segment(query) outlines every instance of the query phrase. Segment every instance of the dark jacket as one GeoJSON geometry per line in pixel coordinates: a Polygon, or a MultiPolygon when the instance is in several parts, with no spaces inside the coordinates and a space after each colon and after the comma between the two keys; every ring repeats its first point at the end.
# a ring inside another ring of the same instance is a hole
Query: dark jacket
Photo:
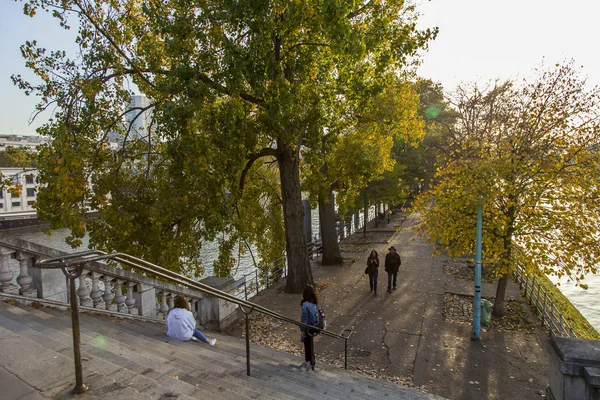
{"type": "Polygon", "coordinates": [[[399,255],[397,252],[393,254],[391,252],[387,254],[386,253],[385,266],[385,270],[386,272],[390,272],[397,273],[401,264],[401,260],[399,255]]]}
{"type": "Polygon", "coordinates": [[[379,266],[380,262],[378,257],[372,258],[370,255],[369,258],[367,260],[367,266],[370,272],[372,272],[376,271],[379,266]]]}

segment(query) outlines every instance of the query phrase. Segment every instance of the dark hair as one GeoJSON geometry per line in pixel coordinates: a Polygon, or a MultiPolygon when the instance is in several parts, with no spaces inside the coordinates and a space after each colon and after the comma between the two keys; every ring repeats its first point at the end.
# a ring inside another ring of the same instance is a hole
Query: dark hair
{"type": "Polygon", "coordinates": [[[302,304],[307,301],[314,304],[318,304],[318,300],[317,297],[316,292],[313,286],[309,284],[307,284],[304,289],[303,292],[303,298],[301,302],[301,304],[302,304]]]}
{"type": "Polygon", "coordinates": [[[177,295],[174,300],[174,308],[180,308],[184,309],[189,310],[189,304],[187,300],[184,296],[180,295],[177,295]]]}
{"type": "Polygon", "coordinates": [[[370,254],[369,257],[372,257],[373,256],[373,252],[375,253],[375,257],[378,257],[378,252],[374,249],[373,249],[370,254]]]}

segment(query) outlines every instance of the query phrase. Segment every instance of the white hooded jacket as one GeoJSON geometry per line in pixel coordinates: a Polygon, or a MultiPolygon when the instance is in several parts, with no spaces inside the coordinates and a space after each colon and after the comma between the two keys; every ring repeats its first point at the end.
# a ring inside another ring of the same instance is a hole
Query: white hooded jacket
{"type": "Polygon", "coordinates": [[[187,341],[192,337],[196,324],[195,318],[191,312],[183,308],[174,308],[169,312],[166,320],[167,336],[173,339],[183,341],[187,341]]]}

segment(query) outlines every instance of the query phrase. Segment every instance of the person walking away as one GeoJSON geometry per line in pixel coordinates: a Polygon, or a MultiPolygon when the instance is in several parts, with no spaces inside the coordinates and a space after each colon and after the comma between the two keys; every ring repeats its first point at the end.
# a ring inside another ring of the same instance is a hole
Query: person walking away
{"type": "Polygon", "coordinates": [[[177,295],[174,300],[174,308],[170,310],[167,316],[166,322],[167,336],[170,338],[181,341],[196,340],[198,339],[212,346],[216,345],[216,340],[215,338],[208,340],[206,336],[196,328],[196,321],[190,310],[189,303],[185,297],[180,295],[177,295]]]}
{"type": "Polygon", "coordinates": [[[367,260],[367,265],[369,278],[370,292],[374,292],[375,297],[377,294],[377,287],[378,273],[379,261],[378,254],[376,250],[372,250],[367,260]]]}
{"type": "MultiPolygon", "coordinates": [[[[311,285],[306,285],[303,291],[303,298],[301,302],[302,311],[301,312],[301,322],[308,325],[316,325],[317,321],[318,305],[318,299],[314,287],[311,285]]],[[[315,368],[314,337],[315,331],[309,328],[300,327],[301,333],[301,340],[304,344],[305,354],[305,361],[301,366],[301,368],[311,366],[313,371],[315,368]]]]}
{"type": "Polygon", "coordinates": [[[394,246],[391,246],[387,255],[385,259],[385,270],[388,274],[388,284],[387,293],[392,293],[392,289],[396,291],[397,279],[398,271],[401,264],[401,259],[394,246]]]}

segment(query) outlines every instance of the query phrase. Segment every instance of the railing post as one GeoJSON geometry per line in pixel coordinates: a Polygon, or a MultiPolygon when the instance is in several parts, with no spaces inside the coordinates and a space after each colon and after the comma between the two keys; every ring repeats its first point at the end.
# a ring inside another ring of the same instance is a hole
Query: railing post
{"type": "Polygon", "coordinates": [[[266,287],[269,288],[269,267],[268,265],[265,271],[266,277],[266,287]]]}
{"type": "Polygon", "coordinates": [[[525,279],[525,283],[524,294],[527,300],[527,292],[529,280],[529,276],[526,276],[525,279]]]}
{"type": "Polygon", "coordinates": [[[521,269],[517,269],[517,275],[519,283],[519,289],[522,290],[523,282],[523,276],[520,270],[521,269]]]}
{"type": "Polygon", "coordinates": [[[246,277],[244,277],[244,293],[245,299],[247,302],[248,298],[247,285],[246,281],[246,277]]]}
{"type": "Polygon", "coordinates": [[[543,304],[542,308],[541,325],[543,328],[545,320],[546,308],[547,294],[545,290],[544,292],[543,304]]]}
{"type": "Polygon", "coordinates": [[[536,299],[536,312],[540,306],[540,301],[539,303],[540,298],[541,284],[542,283],[538,282],[538,287],[536,299]]]}
{"type": "Polygon", "coordinates": [[[554,321],[553,320],[553,316],[554,304],[551,300],[550,308],[549,319],[549,335],[552,336],[553,330],[554,321]]]}
{"type": "Polygon", "coordinates": [[[78,300],[75,285],[75,277],[68,277],[70,286],[70,295],[71,309],[72,327],[73,345],[76,380],[76,386],[70,391],[74,394],[79,394],[88,390],[88,386],[83,383],[83,378],[80,348],[80,330],[79,319],[78,300]]]}
{"type": "Polygon", "coordinates": [[[246,348],[247,368],[247,375],[249,376],[251,375],[250,370],[250,339],[249,318],[249,314],[245,312],[245,320],[246,340],[246,348]]]}
{"type": "Polygon", "coordinates": [[[560,334],[563,336],[565,336],[564,325],[563,321],[563,317],[562,314],[559,313],[559,318],[560,334]]]}
{"type": "Polygon", "coordinates": [[[256,294],[258,294],[259,290],[259,282],[258,273],[258,269],[255,269],[255,273],[256,289],[256,294]]]}
{"type": "Polygon", "coordinates": [[[347,371],[347,350],[348,340],[349,339],[345,338],[344,342],[345,352],[344,367],[347,371]]]}

